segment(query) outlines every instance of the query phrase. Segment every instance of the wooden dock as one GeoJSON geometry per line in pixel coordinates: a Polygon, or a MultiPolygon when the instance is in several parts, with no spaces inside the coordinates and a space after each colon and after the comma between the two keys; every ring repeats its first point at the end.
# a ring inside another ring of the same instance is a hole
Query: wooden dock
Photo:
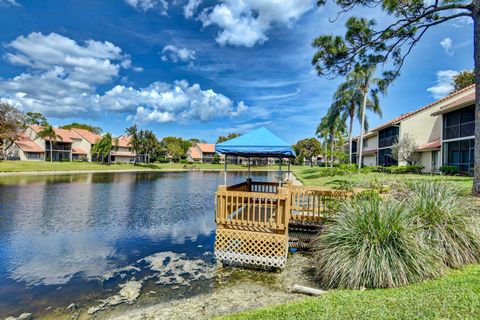
{"type": "Polygon", "coordinates": [[[317,187],[294,186],[289,182],[282,184],[271,182],[255,182],[249,179],[245,182],[231,186],[222,185],[218,187],[215,198],[216,213],[215,217],[217,226],[215,245],[215,255],[218,260],[226,264],[242,265],[269,268],[285,268],[289,244],[289,229],[292,234],[291,240],[291,246],[301,248],[308,245],[312,233],[319,229],[341,200],[351,196],[351,193],[317,187]]]}

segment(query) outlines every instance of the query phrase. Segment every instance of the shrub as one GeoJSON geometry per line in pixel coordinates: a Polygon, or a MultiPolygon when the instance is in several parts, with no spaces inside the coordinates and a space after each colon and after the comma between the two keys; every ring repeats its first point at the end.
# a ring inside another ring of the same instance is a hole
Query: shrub
{"type": "Polygon", "coordinates": [[[219,164],[220,162],[220,158],[218,154],[216,152],[213,158],[212,164],[219,164]]]}
{"type": "Polygon", "coordinates": [[[416,174],[421,173],[424,168],[423,166],[417,165],[410,165],[406,166],[396,166],[384,167],[382,168],[383,172],[389,173],[392,174],[405,174],[412,173],[416,174]]]}
{"type": "Polygon", "coordinates": [[[180,162],[182,164],[188,164],[188,160],[186,159],[181,159],[180,162]]]}
{"type": "Polygon", "coordinates": [[[316,277],[325,288],[337,287],[358,289],[363,287],[372,288],[380,288],[402,286],[429,278],[438,275],[442,269],[438,267],[438,259],[435,254],[426,248],[424,242],[419,238],[414,221],[402,203],[391,201],[382,201],[375,197],[371,197],[367,200],[355,199],[341,205],[331,225],[326,226],[325,230],[317,238],[315,242],[314,260],[316,267],[316,277]]]}
{"type": "Polygon", "coordinates": [[[443,181],[418,181],[408,183],[403,199],[408,205],[412,215],[418,225],[423,231],[423,237],[430,247],[438,252],[443,262],[446,266],[456,268],[468,263],[474,263],[480,261],[480,217],[478,212],[462,197],[451,187],[443,181]]]}
{"type": "Polygon", "coordinates": [[[445,175],[454,175],[458,174],[458,168],[455,166],[450,166],[444,165],[439,168],[440,172],[445,175]]]}

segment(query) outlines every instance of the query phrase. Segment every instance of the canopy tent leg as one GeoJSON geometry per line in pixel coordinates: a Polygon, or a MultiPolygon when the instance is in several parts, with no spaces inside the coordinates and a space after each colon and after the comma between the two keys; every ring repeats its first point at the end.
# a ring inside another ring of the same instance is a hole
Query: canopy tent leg
{"type": "Polygon", "coordinates": [[[224,167],[224,185],[227,186],[227,164],[228,156],[229,155],[225,154],[225,158],[224,162],[225,160],[224,167]]]}
{"type": "Polygon", "coordinates": [[[279,161],[279,187],[281,187],[282,183],[283,176],[282,175],[282,159],[280,156],[279,161]]]}
{"type": "Polygon", "coordinates": [[[287,179],[288,181],[292,180],[289,178],[291,178],[290,173],[291,175],[291,161],[292,160],[288,159],[288,172],[287,179]]]}

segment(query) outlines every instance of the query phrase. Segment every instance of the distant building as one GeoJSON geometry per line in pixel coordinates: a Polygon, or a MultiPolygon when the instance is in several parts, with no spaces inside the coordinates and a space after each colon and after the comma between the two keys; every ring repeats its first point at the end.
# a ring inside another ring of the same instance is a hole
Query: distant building
{"type": "Polygon", "coordinates": [[[120,136],[116,141],[114,138],[113,145],[116,150],[112,150],[110,160],[113,163],[134,163],[135,161],[136,154],[133,150],[131,143],[131,136],[120,136]],[[118,141],[118,144],[115,143],[118,141]]]}
{"type": "Polygon", "coordinates": [[[187,152],[187,157],[188,161],[194,162],[207,163],[212,163],[215,155],[215,144],[199,143],[197,143],[194,147],[190,147],[187,152]]]}

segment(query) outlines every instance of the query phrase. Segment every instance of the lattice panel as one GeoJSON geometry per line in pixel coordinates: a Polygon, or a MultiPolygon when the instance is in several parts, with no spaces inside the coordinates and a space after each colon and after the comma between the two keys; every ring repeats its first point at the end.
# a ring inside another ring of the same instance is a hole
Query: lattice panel
{"type": "Polygon", "coordinates": [[[220,261],[237,264],[244,265],[266,267],[273,267],[284,268],[286,263],[288,246],[288,238],[287,234],[277,234],[228,229],[217,229],[216,233],[215,248],[215,257],[220,261]]]}

